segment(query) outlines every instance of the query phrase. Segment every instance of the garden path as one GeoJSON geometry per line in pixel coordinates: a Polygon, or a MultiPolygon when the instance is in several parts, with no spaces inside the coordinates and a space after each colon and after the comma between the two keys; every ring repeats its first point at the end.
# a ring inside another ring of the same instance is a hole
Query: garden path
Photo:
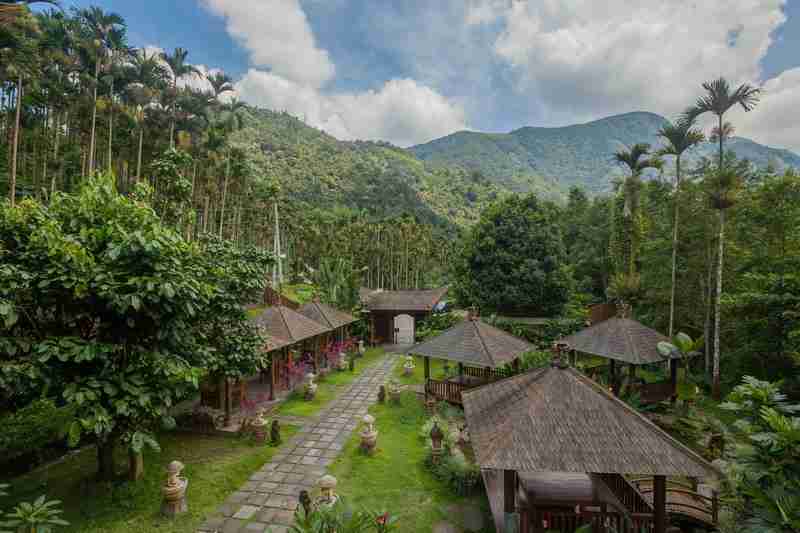
{"type": "Polygon", "coordinates": [[[299,491],[306,489],[312,494],[319,479],[341,451],[371,404],[376,403],[378,390],[391,374],[398,355],[387,349],[387,353],[382,360],[366,370],[351,383],[350,387],[335,398],[316,416],[303,420],[301,430],[289,440],[272,460],[252,475],[240,489],[229,496],[219,510],[219,517],[207,519],[198,529],[198,533],[284,533],[288,531],[298,504],[299,491]]]}

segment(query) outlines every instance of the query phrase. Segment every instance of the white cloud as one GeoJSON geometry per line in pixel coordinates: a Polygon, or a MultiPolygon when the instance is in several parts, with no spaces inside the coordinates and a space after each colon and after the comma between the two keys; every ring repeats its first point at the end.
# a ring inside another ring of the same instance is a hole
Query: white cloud
{"type": "Polygon", "coordinates": [[[595,118],[605,114],[641,109],[651,110],[671,115],[680,112],[700,94],[701,82],[723,75],[733,81],[754,81],[760,78],[759,63],[771,43],[771,33],[786,20],[782,10],[785,0],[732,0],[724,2],[698,2],[694,0],[641,0],[634,2],[627,0],[543,0],[535,2],[514,2],[505,10],[505,28],[495,41],[495,53],[514,68],[518,90],[539,99],[555,121],[595,118]]]}
{"type": "Polygon", "coordinates": [[[213,13],[226,19],[226,30],[249,51],[251,65],[258,67],[268,67],[273,72],[291,81],[314,87],[320,87],[334,77],[335,69],[327,51],[317,47],[314,37],[305,14],[297,0],[203,0],[204,5],[213,13]]]}
{"type": "Polygon", "coordinates": [[[798,109],[800,109],[800,66],[786,71],[766,82],[763,87],[764,91],[760,103],[753,111],[746,113],[739,111],[732,115],[731,119],[736,127],[736,134],[771,146],[787,148],[800,153],[800,126],[798,122],[798,109]]]}
{"type": "Polygon", "coordinates": [[[235,87],[243,100],[253,105],[279,110],[285,110],[304,119],[308,123],[344,140],[361,139],[382,139],[401,146],[408,146],[436,138],[467,127],[463,108],[453,104],[434,90],[411,79],[398,79],[387,81],[380,89],[354,93],[325,94],[313,87],[301,85],[273,73],[251,69],[235,87]]]}

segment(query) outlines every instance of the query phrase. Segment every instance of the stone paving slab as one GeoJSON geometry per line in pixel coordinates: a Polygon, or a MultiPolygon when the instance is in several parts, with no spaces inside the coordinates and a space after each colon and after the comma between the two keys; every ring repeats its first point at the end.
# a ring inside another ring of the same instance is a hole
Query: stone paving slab
{"type": "Polygon", "coordinates": [[[377,401],[378,390],[389,378],[397,358],[397,354],[387,353],[384,358],[357,377],[346,390],[331,401],[315,417],[278,417],[283,422],[301,425],[299,432],[284,443],[279,453],[260,469],[251,475],[248,481],[228,497],[219,510],[223,518],[210,518],[198,528],[197,533],[283,533],[288,531],[294,517],[300,490],[313,490],[319,479],[341,451],[370,406],[377,401]]]}

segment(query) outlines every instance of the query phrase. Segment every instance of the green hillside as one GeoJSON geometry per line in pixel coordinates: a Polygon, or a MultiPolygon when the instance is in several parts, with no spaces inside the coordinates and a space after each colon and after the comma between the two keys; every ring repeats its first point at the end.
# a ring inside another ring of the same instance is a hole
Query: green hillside
{"type": "MultiPolygon", "coordinates": [[[[644,141],[658,147],[659,143],[656,133],[665,119],[655,113],[633,112],[613,116],[583,124],[552,128],[536,127],[524,127],[506,134],[492,134],[463,131],[411,148],[410,151],[433,166],[452,165],[479,171],[494,182],[515,190],[536,190],[541,187],[556,188],[563,191],[574,185],[580,185],[595,193],[609,190],[611,178],[621,172],[611,160],[611,154],[621,147],[644,141]]],[[[746,158],[761,166],[771,162],[800,168],[800,156],[791,152],[767,147],[743,138],[733,138],[727,145],[741,158],[746,158]]],[[[715,147],[707,144],[696,149],[688,161],[713,153],[715,147]]]]}
{"type": "Polygon", "coordinates": [[[399,215],[413,215],[418,219],[439,226],[463,225],[475,220],[482,206],[503,193],[501,188],[460,167],[429,167],[407,151],[384,143],[340,141],[288,114],[259,109],[248,108],[244,128],[235,134],[234,143],[250,157],[258,175],[277,184],[285,198],[296,205],[327,210],[348,210],[364,212],[377,218],[399,215]]]}

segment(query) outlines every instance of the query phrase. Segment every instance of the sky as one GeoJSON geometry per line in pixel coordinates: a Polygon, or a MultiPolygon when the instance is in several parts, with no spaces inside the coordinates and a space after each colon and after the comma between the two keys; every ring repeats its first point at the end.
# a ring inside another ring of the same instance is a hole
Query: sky
{"type": "Polygon", "coordinates": [[[189,62],[226,72],[235,78],[238,97],[253,105],[287,111],[341,139],[383,140],[407,147],[464,129],[504,133],[524,126],[561,126],[630,111],[649,111],[673,118],[702,94],[702,82],[722,76],[734,83],[754,83],[764,88],[761,104],[752,112],[732,111],[729,118],[740,135],[771,146],[800,150],[800,0],[451,0],[136,0],[64,0],[64,6],[98,5],[125,17],[132,46],[189,49],[189,62]]]}

